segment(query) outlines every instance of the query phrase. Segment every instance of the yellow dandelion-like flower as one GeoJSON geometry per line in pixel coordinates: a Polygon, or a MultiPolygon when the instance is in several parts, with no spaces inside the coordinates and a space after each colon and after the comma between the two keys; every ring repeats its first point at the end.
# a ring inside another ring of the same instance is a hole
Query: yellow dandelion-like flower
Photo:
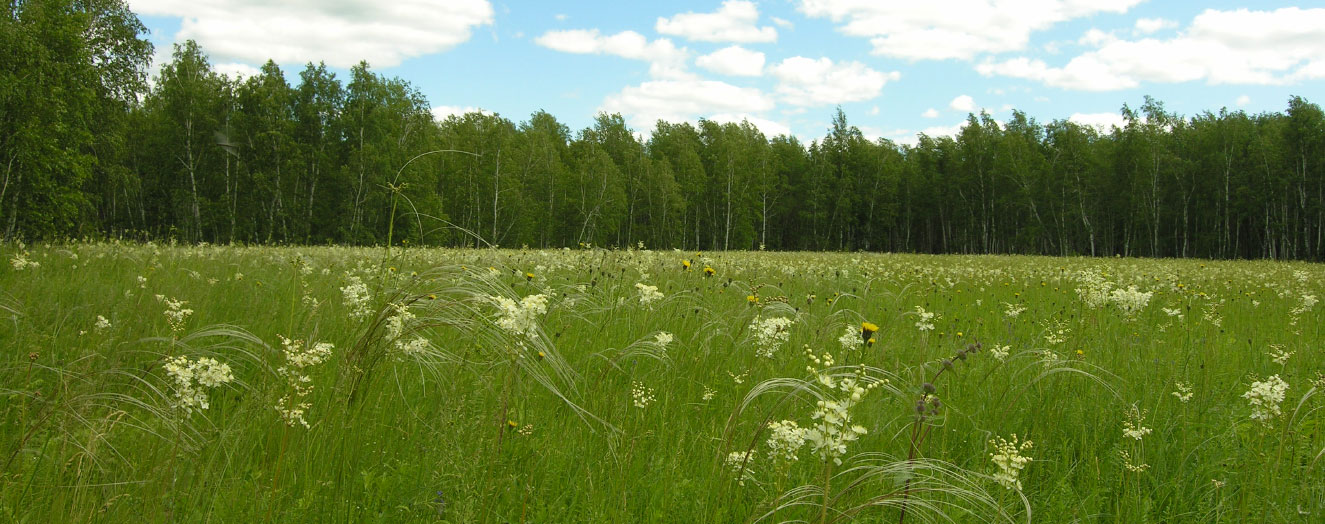
{"type": "Polygon", "coordinates": [[[507,426],[511,428],[515,428],[518,427],[518,423],[512,420],[508,420],[507,422],[507,426]]]}
{"type": "Polygon", "coordinates": [[[687,271],[691,269],[691,264],[690,260],[685,260],[684,258],[681,262],[682,268],[687,271]]]}
{"type": "Polygon", "coordinates": [[[879,327],[875,324],[870,322],[862,322],[861,327],[862,340],[867,344],[872,344],[874,339],[874,334],[878,331],[879,327]]]}
{"type": "Polygon", "coordinates": [[[759,298],[755,295],[748,295],[746,298],[748,303],[751,305],[755,305],[759,302],[759,298]]]}
{"type": "Polygon", "coordinates": [[[704,272],[706,277],[710,277],[715,276],[716,272],[712,267],[708,266],[704,267],[704,272]]]}
{"type": "Polygon", "coordinates": [[[535,278],[534,274],[530,272],[526,272],[524,275],[527,281],[531,281],[535,278]]]}

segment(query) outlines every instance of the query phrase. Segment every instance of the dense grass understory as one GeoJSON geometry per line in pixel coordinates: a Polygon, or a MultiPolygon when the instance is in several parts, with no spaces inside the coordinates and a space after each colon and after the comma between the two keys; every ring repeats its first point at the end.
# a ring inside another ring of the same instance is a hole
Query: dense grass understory
{"type": "Polygon", "coordinates": [[[1325,342],[1317,297],[1325,296],[1325,266],[1302,263],[1067,258],[578,250],[553,251],[104,245],[4,246],[0,276],[0,522],[1068,522],[1103,523],[1322,522],[1325,517],[1325,342]]]}

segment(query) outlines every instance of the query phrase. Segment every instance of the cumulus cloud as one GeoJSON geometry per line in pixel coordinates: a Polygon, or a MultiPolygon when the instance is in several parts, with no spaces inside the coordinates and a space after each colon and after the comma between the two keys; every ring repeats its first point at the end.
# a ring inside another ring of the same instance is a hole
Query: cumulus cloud
{"type": "Polygon", "coordinates": [[[1134,31],[1138,34],[1151,34],[1162,30],[1176,28],[1177,22],[1161,18],[1141,18],[1136,21],[1134,31]]]}
{"type": "Polygon", "coordinates": [[[801,106],[817,106],[868,100],[878,96],[886,82],[899,79],[901,74],[895,71],[887,73],[880,72],[854,61],[835,63],[829,58],[812,59],[799,56],[786,59],[770,68],[770,73],[779,80],[776,92],[788,103],[801,106]]]}
{"type": "Polygon", "coordinates": [[[443,121],[452,116],[462,116],[471,113],[478,113],[488,115],[494,115],[491,111],[471,106],[458,106],[443,105],[431,107],[431,113],[434,119],[438,121],[443,121]]]}
{"type": "MultiPolygon", "coordinates": [[[[242,63],[220,63],[212,66],[214,72],[225,75],[232,79],[241,79],[256,76],[262,73],[260,69],[251,65],[242,63]]],[[[159,62],[160,65],[165,62],[159,62]]],[[[169,61],[168,57],[165,61],[169,61]]]]}
{"type": "Polygon", "coordinates": [[[923,112],[921,116],[925,118],[936,118],[939,116],[939,112],[935,108],[930,108],[923,112]]]}
{"type": "Polygon", "coordinates": [[[597,29],[575,29],[573,30],[549,31],[534,40],[538,45],[562,52],[578,54],[603,54],[650,62],[650,72],[653,76],[663,78],[680,78],[688,76],[685,65],[689,52],[684,48],[678,48],[668,39],[663,38],[650,41],[639,33],[632,31],[625,31],[604,37],[597,29]]]}
{"type": "Polygon", "coordinates": [[[445,51],[468,40],[476,27],[493,23],[493,9],[487,0],[403,0],[384,3],[366,0],[263,2],[247,0],[198,0],[187,2],[164,0],[129,0],[130,9],[141,15],[182,17],[181,27],[173,39],[178,42],[193,38],[216,62],[259,64],[271,59],[284,65],[323,61],[335,67],[351,67],[363,59],[377,67],[392,67],[409,58],[445,51]]]}
{"type": "Polygon", "coordinates": [[[705,119],[719,123],[741,123],[743,120],[748,122],[769,138],[781,135],[791,135],[791,129],[787,124],[748,114],[722,113],[709,116],[705,119]]]}
{"type": "Polygon", "coordinates": [[[1243,107],[1251,103],[1251,98],[1247,95],[1241,95],[1236,99],[1235,104],[1239,107],[1243,107]]]}
{"type": "Polygon", "coordinates": [[[1078,124],[1084,126],[1092,127],[1103,133],[1107,133],[1111,132],[1113,127],[1125,128],[1126,122],[1123,116],[1117,113],[1074,113],[1067,120],[1078,124]]]}
{"type": "Polygon", "coordinates": [[[971,96],[963,94],[956,97],[949,103],[949,107],[954,110],[964,112],[973,112],[976,108],[976,104],[971,96]]]}
{"type": "Polygon", "coordinates": [[[970,59],[981,54],[1017,51],[1026,48],[1031,32],[1044,30],[1058,23],[1099,13],[1123,13],[1144,0],[1043,0],[1030,3],[1019,0],[936,0],[928,2],[869,2],[857,0],[800,0],[798,9],[808,17],[827,18],[839,24],[839,30],[846,35],[867,38],[873,46],[873,54],[910,60],[931,59],[970,59]]]}
{"type": "Polygon", "coordinates": [[[722,74],[736,76],[761,76],[765,61],[764,53],[746,49],[739,46],[733,45],[703,56],[698,57],[695,62],[697,66],[722,74]]]}
{"type": "Polygon", "coordinates": [[[1051,66],[1040,60],[1018,57],[999,62],[987,61],[976,67],[985,76],[999,75],[1032,80],[1056,87],[1075,90],[1102,91],[1132,88],[1144,82],[1175,83],[1204,80],[1207,84],[1278,85],[1325,77],[1325,9],[1301,9],[1293,7],[1267,11],[1236,10],[1232,11],[1207,10],[1196,16],[1185,31],[1173,38],[1129,40],[1113,38],[1090,38],[1099,47],[1075,57],[1061,67],[1051,66]]]}
{"type": "Polygon", "coordinates": [[[716,42],[766,43],[777,41],[777,30],[771,26],[757,27],[758,9],[754,2],[742,0],[726,0],[717,11],[712,13],[699,13],[689,12],[678,14],[670,18],[659,17],[654,27],[658,33],[677,36],[695,41],[716,42]]]}
{"type": "Polygon", "coordinates": [[[620,113],[628,118],[632,126],[642,129],[651,129],[658,119],[674,122],[692,121],[698,118],[718,114],[755,114],[770,110],[774,107],[774,101],[760,90],[753,88],[740,87],[718,81],[693,79],[661,80],[644,82],[637,86],[629,86],[605,99],[599,110],[611,113],[620,113]]]}

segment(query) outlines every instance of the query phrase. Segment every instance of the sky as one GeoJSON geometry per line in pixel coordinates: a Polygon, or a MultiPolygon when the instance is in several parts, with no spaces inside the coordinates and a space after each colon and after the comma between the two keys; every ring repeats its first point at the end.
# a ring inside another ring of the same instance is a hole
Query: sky
{"type": "Polygon", "coordinates": [[[807,142],[824,136],[837,106],[869,138],[914,143],[918,132],[934,136],[957,133],[969,113],[987,112],[999,122],[1009,119],[1014,108],[1043,123],[1063,119],[1104,127],[1121,122],[1121,106],[1139,107],[1147,94],[1164,103],[1167,110],[1187,117],[1224,108],[1252,113],[1284,111],[1292,94],[1325,104],[1325,2],[1254,0],[1191,2],[1167,0],[811,0],[650,2],[635,0],[566,2],[479,0],[128,0],[150,31],[158,66],[168,60],[174,43],[197,40],[217,70],[232,76],[252,75],[269,59],[277,61],[293,85],[307,62],[324,62],[346,83],[349,68],[365,59],[377,73],[406,80],[427,97],[437,117],[483,109],[519,123],[543,109],[574,130],[590,126],[598,112],[621,113],[632,128],[645,136],[657,121],[749,121],[768,135],[790,134],[807,142]]]}

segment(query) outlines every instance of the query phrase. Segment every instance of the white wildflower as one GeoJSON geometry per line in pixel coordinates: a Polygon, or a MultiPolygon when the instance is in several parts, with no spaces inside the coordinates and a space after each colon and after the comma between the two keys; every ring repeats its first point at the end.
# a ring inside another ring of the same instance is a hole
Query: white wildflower
{"type": "Polygon", "coordinates": [[[1130,286],[1125,290],[1120,288],[1112,290],[1109,296],[1109,301],[1113,303],[1121,310],[1128,319],[1132,319],[1146,306],[1153,295],[1153,292],[1140,292],[1136,286],[1130,286]]]}
{"type": "Polygon", "coordinates": [[[1256,420],[1269,421],[1281,415],[1280,405],[1285,397],[1288,386],[1278,375],[1274,375],[1262,381],[1253,382],[1250,389],[1242,395],[1250,403],[1252,410],[1251,418],[1256,420]]]}
{"type": "Polygon", "coordinates": [[[674,336],[668,332],[659,332],[655,334],[655,342],[659,347],[664,349],[674,340],[674,336]]]}
{"type": "Polygon", "coordinates": [[[283,354],[286,360],[285,364],[277,369],[277,374],[286,379],[289,392],[278,400],[275,408],[288,426],[300,425],[310,427],[304,416],[312,405],[304,399],[312,392],[311,377],[305,369],[320,364],[329,358],[334,348],[333,344],[325,342],[306,345],[303,340],[292,340],[280,335],[283,348],[283,354]]]}
{"type": "Polygon", "coordinates": [[[192,361],[186,357],[180,356],[167,360],[164,369],[174,382],[175,406],[182,409],[187,413],[191,413],[195,410],[205,410],[209,408],[209,399],[205,390],[209,388],[214,388],[232,381],[234,377],[229,366],[214,359],[205,357],[192,361]]]}
{"type": "Polygon", "coordinates": [[[540,294],[525,297],[518,303],[508,298],[494,295],[489,298],[498,308],[498,314],[497,325],[514,335],[525,335],[531,338],[535,337],[539,317],[547,312],[547,296],[540,294]]]}
{"type": "Polygon", "coordinates": [[[648,306],[654,302],[663,298],[664,295],[660,292],[656,286],[649,285],[641,283],[636,283],[635,286],[639,292],[639,298],[641,305],[648,306]]]}
{"type": "Polygon", "coordinates": [[[633,381],[631,390],[632,402],[635,407],[642,409],[647,408],[655,399],[654,390],[639,382],[633,381]]]}
{"type": "Polygon", "coordinates": [[[936,327],[933,322],[936,318],[936,314],[931,312],[926,311],[923,307],[916,306],[916,312],[918,316],[918,320],[914,325],[921,333],[931,331],[936,327]]]}
{"type": "Polygon", "coordinates": [[[1025,305],[1021,304],[1013,304],[1004,302],[1005,308],[1005,316],[1009,318],[1014,318],[1018,316],[1022,313],[1027,309],[1025,305]]]}
{"type": "Polygon", "coordinates": [[[1143,426],[1144,420],[1146,413],[1138,408],[1137,406],[1133,405],[1128,412],[1127,417],[1123,422],[1123,432],[1124,436],[1136,440],[1140,440],[1146,435],[1152,433],[1151,429],[1143,426]]]}
{"type": "Polygon", "coordinates": [[[373,312],[370,304],[372,297],[367,285],[356,275],[348,275],[349,284],[339,289],[343,295],[343,300],[344,304],[348,310],[351,319],[363,319],[369,317],[373,312]]]}
{"type": "Polygon", "coordinates": [[[1176,391],[1170,393],[1182,403],[1187,403],[1193,396],[1193,391],[1191,385],[1180,381],[1175,384],[1176,391]]]}
{"type": "Polygon", "coordinates": [[[750,325],[750,330],[754,335],[759,346],[756,352],[757,356],[771,358],[789,338],[790,334],[788,328],[794,322],[790,319],[783,317],[772,317],[765,319],[756,317],[750,325]]]}
{"type": "Polygon", "coordinates": [[[177,332],[182,331],[184,327],[183,325],[187,318],[192,315],[194,311],[192,309],[183,307],[188,301],[177,300],[161,295],[156,295],[156,299],[166,305],[166,309],[163,313],[166,317],[172,331],[177,332]]]}
{"type": "Polygon", "coordinates": [[[997,360],[1001,362],[1009,355],[1011,349],[1009,345],[1003,345],[993,344],[990,349],[990,355],[997,360]]]}
{"type": "Polygon", "coordinates": [[[746,480],[753,480],[751,465],[756,455],[755,449],[742,452],[733,452],[729,453],[724,462],[732,472],[741,476],[738,479],[738,484],[744,486],[746,480]]]}
{"type": "Polygon", "coordinates": [[[98,315],[95,323],[94,328],[98,331],[103,331],[112,327],[111,322],[102,315],[98,315]]]}
{"type": "Polygon", "coordinates": [[[803,446],[806,440],[806,430],[799,427],[795,421],[789,420],[783,420],[769,424],[769,436],[766,443],[770,450],[770,456],[785,461],[798,461],[798,450],[803,446]]]}
{"type": "Polygon", "coordinates": [[[1022,456],[1022,452],[1029,450],[1034,444],[1029,440],[1018,443],[1017,435],[1013,434],[1010,442],[998,436],[988,442],[996,449],[991,455],[991,459],[997,467],[999,471],[994,474],[993,478],[1007,489],[1021,489],[1022,485],[1019,479],[1020,472],[1034,459],[1027,456],[1022,456]]]}

